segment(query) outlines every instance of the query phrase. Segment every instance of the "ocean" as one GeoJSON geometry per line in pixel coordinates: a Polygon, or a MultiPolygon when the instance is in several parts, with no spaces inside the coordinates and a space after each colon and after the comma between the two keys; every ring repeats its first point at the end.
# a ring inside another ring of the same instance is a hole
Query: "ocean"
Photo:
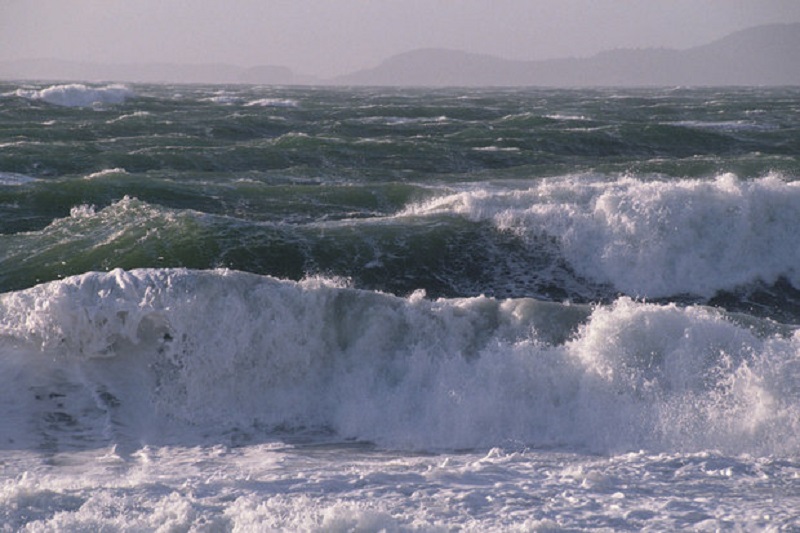
{"type": "Polygon", "coordinates": [[[800,531],[800,88],[524,89],[425,89],[3,83],[0,93],[0,531],[676,531],[800,531]]]}

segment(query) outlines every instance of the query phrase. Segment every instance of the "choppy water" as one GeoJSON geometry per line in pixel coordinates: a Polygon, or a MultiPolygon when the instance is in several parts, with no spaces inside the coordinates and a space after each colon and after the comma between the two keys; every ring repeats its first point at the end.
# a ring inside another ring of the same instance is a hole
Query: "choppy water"
{"type": "Polygon", "coordinates": [[[423,90],[168,86],[4,85],[0,87],[0,402],[0,521],[6,530],[373,530],[788,529],[800,528],[800,122],[799,89],[525,90],[423,90]]]}

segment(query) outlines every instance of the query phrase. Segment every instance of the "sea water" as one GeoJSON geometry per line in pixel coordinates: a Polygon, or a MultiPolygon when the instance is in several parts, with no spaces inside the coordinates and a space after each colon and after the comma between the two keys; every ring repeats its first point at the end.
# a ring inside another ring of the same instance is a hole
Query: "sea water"
{"type": "Polygon", "coordinates": [[[800,90],[789,88],[544,90],[278,88],[251,86],[5,84],[0,89],[0,529],[6,531],[357,531],[794,530],[800,528],[800,90]]]}

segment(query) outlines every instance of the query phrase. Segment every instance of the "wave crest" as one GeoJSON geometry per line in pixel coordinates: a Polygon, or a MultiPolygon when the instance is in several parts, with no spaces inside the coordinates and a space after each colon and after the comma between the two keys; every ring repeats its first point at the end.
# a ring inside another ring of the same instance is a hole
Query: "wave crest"
{"type": "Polygon", "coordinates": [[[655,298],[687,294],[710,298],[720,291],[760,282],[771,285],[784,276],[796,287],[800,287],[800,234],[794,229],[800,226],[800,182],[787,181],[776,174],[753,180],[741,180],[728,173],[710,180],[647,180],[625,177],[614,180],[593,176],[545,180],[530,188],[510,191],[479,188],[440,197],[408,208],[403,214],[419,216],[454,214],[478,221],[489,220],[499,229],[516,233],[532,242],[544,236],[556,239],[562,254],[579,275],[599,283],[608,283],[629,296],[655,298]]]}
{"type": "Polygon", "coordinates": [[[126,100],[135,96],[134,92],[126,86],[115,84],[97,87],[88,86],[83,84],[65,84],[52,86],[39,90],[19,89],[14,93],[18,96],[34,100],[41,100],[54,105],[69,107],[90,107],[95,105],[114,104],[121,104],[126,100]]]}
{"type": "Polygon", "coordinates": [[[117,272],[90,274],[5,295],[0,300],[0,349],[5,367],[20,378],[4,394],[4,409],[14,411],[36,383],[48,378],[61,406],[77,420],[85,419],[90,398],[107,421],[98,432],[116,439],[135,430],[135,439],[223,438],[233,432],[328,430],[342,438],[368,440],[390,448],[425,449],[488,447],[512,443],[536,446],[567,446],[607,451],[715,448],[750,453],[796,453],[800,447],[800,399],[798,394],[800,335],[759,320],[748,325],[714,309],[638,303],[626,298],[596,309],[523,299],[499,300],[484,298],[426,300],[417,294],[407,299],[323,283],[296,283],[229,271],[142,270],[117,272]]]}

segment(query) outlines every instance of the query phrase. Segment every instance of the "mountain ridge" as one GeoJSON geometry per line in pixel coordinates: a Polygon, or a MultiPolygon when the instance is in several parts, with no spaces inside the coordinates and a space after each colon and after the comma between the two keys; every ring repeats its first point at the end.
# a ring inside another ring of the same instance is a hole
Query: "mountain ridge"
{"type": "Polygon", "coordinates": [[[744,85],[800,85],[800,23],[759,26],[739,31],[707,44],[683,50],[661,48],[623,49],[604,51],[587,58],[569,58],[534,61],[511,60],[467,52],[442,49],[420,49],[392,56],[376,67],[336,78],[336,84],[352,85],[491,86],[575,86],[744,85]]]}
{"type": "Polygon", "coordinates": [[[301,75],[284,66],[263,65],[246,67],[223,64],[179,64],[160,63],[119,65],[45,59],[0,62],[0,79],[15,80],[107,82],[363,86],[425,86],[434,87],[457,86],[548,86],[557,87],[620,86],[651,86],[800,85],[800,23],[757,26],[738,31],[706,44],[682,50],[663,48],[631,48],[608,50],[586,58],[564,58],[533,61],[511,60],[490,55],[442,48],[425,48],[407,51],[387,58],[377,66],[329,79],[301,75]]]}

